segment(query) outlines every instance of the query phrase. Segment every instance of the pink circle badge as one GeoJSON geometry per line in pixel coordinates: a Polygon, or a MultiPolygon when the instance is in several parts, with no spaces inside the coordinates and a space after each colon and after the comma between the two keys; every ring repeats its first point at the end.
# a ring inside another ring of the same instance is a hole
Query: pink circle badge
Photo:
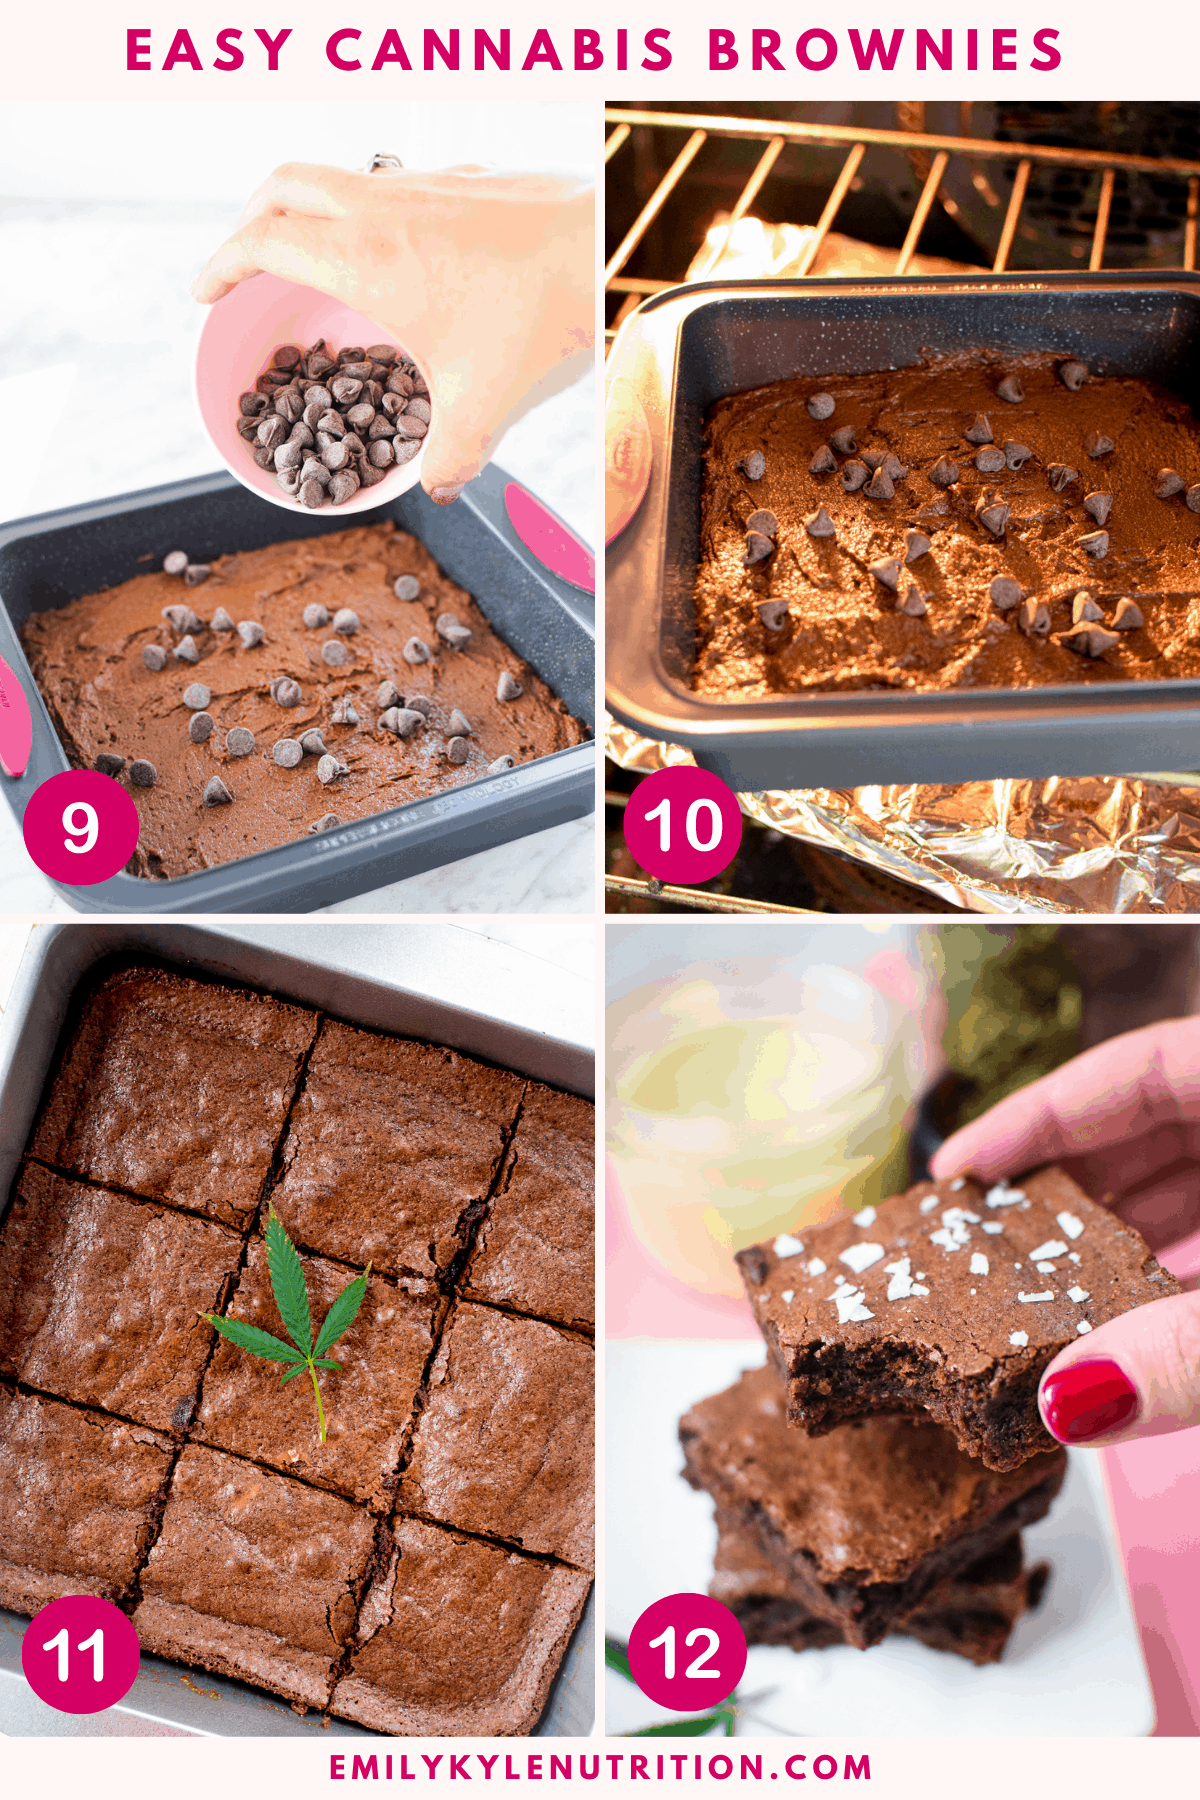
{"type": "Polygon", "coordinates": [[[115,1604],[93,1595],[70,1595],[52,1602],[36,1615],[27,1628],[22,1643],[22,1665],[27,1682],[41,1700],[58,1711],[79,1715],[96,1713],[114,1705],[129,1692],[140,1670],[140,1644],[132,1623],[115,1604]]]}
{"type": "Polygon", "coordinates": [[[623,822],[627,847],[638,865],[656,879],[678,883],[703,882],[721,873],[734,858],[741,843],[743,821],[735,793],[717,776],[689,765],[662,770],[640,781],[625,809],[623,822]]]}
{"type": "Polygon", "coordinates": [[[137,845],[140,821],[135,802],[117,781],[94,770],[71,770],[49,778],[35,790],[26,807],[22,826],[26,848],[37,867],[53,880],[75,885],[91,885],[108,879],[125,867],[137,845]]]}
{"type": "Polygon", "coordinates": [[[673,1710],[696,1713],[719,1703],[733,1693],[743,1675],[747,1658],[747,1645],[742,1627],[730,1609],[705,1594],[678,1593],[658,1600],[642,1612],[631,1631],[628,1646],[629,1668],[640,1690],[651,1700],[673,1710]]]}

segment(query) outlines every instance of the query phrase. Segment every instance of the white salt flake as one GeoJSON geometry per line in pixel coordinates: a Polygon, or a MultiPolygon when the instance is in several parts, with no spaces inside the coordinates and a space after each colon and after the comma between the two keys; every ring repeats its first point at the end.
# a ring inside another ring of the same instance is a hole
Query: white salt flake
{"type": "Polygon", "coordinates": [[[1030,1252],[1030,1259],[1035,1262],[1065,1255],[1068,1248],[1067,1244],[1058,1240],[1049,1240],[1030,1252]]]}
{"type": "Polygon", "coordinates": [[[824,1261],[818,1257],[814,1257],[807,1263],[807,1271],[810,1276],[817,1276],[826,1272],[827,1266],[824,1261]]]}
{"type": "Polygon", "coordinates": [[[835,1273],[835,1289],[839,1289],[844,1286],[848,1285],[845,1277],[839,1273],[835,1273]]]}
{"type": "Polygon", "coordinates": [[[803,1253],[804,1245],[796,1238],[789,1234],[782,1234],[776,1237],[774,1244],[774,1250],[777,1257],[783,1259],[803,1253]]]}
{"type": "Polygon", "coordinates": [[[926,1197],[920,1202],[919,1209],[922,1214],[927,1214],[935,1210],[939,1204],[939,1198],[937,1194],[933,1194],[926,1197]]]}
{"type": "Polygon", "coordinates": [[[860,1274],[883,1258],[886,1253],[884,1245],[866,1242],[850,1245],[839,1255],[839,1259],[852,1269],[856,1274],[860,1274]]]}
{"type": "Polygon", "coordinates": [[[1020,1303],[1037,1303],[1054,1300],[1055,1296],[1052,1290],[1039,1293],[1027,1293],[1020,1290],[1017,1297],[1020,1303]]]}
{"type": "Polygon", "coordinates": [[[1053,1262],[1039,1262],[1035,1265],[1037,1272],[1045,1274],[1055,1272],[1056,1266],[1053,1262]]]}
{"type": "Polygon", "coordinates": [[[1085,1334],[1091,1332],[1092,1328],[1091,1324],[1085,1319],[1078,1321],[1076,1329],[1077,1334],[1085,1334]]]}
{"type": "Polygon", "coordinates": [[[910,1296],[915,1289],[911,1276],[911,1259],[906,1256],[884,1266],[886,1271],[892,1278],[887,1289],[886,1298],[891,1301],[910,1296]]]}
{"type": "Polygon", "coordinates": [[[874,1223],[877,1215],[874,1206],[867,1206],[853,1216],[853,1223],[862,1228],[868,1228],[874,1223]]]}
{"type": "Polygon", "coordinates": [[[1002,1182],[992,1188],[986,1195],[986,1203],[989,1208],[997,1208],[1020,1204],[1026,1200],[1026,1194],[1021,1190],[1008,1187],[1006,1183],[1002,1182]]]}
{"type": "Polygon", "coordinates": [[[864,1304],[864,1295],[862,1290],[848,1287],[838,1293],[835,1300],[838,1310],[838,1323],[866,1321],[871,1319],[875,1316],[864,1304]]]}
{"type": "Polygon", "coordinates": [[[1017,1331],[1010,1334],[1009,1343],[1017,1347],[1026,1347],[1029,1341],[1027,1332],[1021,1331],[1017,1331]]]}
{"type": "Polygon", "coordinates": [[[989,1264],[987,1256],[978,1252],[973,1252],[970,1261],[970,1273],[985,1276],[989,1273],[989,1264]]]}
{"type": "Polygon", "coordinates": [[[1002,1233],[1004,1228],[1001,1222],[997,1221],[990,1221],[982,1223],[982,1231],[990,1235],[994,1235],[1002,1233]]]}
{"type": "Polygon", "coordinates": [[[1084,1228],[1083,1222],[1076,1216],[1065,1211],[1056,1215],[1056,1222],[1068,1238],[1076,1240],[1083,1234],[1084,1228]]]}
{"type": "Polygon", "coordinates": [[[782,1293],[781,1297],[784,1303],[791,1304],[794,1299],[794,1290],[787,1290],[782,1293]]]}
{"type": "Polygon", "coordinates": [[[955,1251],[969,1242],[969,1234],[965,1226],[957,1223],[950,1226],[946,1226],[930,1234],[930,1241],[941,1247],[948,1253],[955,1251]]]}
{"type": "Polygon", "coordinates": [[[928,1287],[914,1283],[911,1290],[914,1295],[927,1296],[930,1291],[928,1287]]]}
{"type": "Polygon", "coordinates": [[[952,1192],[960,1192],[965,1185],[965,1179],[960,1177],[952,1181],[949,1185],[952,1192]]]}
{"type": "Polygon", "coordinates": [[[1068,1253],[1068,1260],[1069,1260],[1076,1265],[1081,1265],[1081,1255],[1077,1252],[1072,1251],[1068,1253]]]}
{"type": "Polygon", "coordinates": [[[1068,1297],[1073,1301],[1077,1303],[1081,1303],[1089,1298],[1089,1292],[1076,1285],[1072,1287],[1068,1290],[1068,1297]]]}
{"type": "Polygon", "coordinates": [[[948,1226],[971,1224],[976,1224],[980,1222],[980,1216],[971,1211],[957,1207],[944,1209],[941,1215],[943,1225],[948,1226]]]}

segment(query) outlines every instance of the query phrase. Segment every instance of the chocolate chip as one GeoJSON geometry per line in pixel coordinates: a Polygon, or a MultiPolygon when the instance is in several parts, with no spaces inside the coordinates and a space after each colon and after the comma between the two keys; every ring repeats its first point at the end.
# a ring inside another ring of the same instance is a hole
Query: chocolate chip
{"type": "MultiPolygon", "coordinates": [[[[814,538],[833,538],[835,534],[835,527],[825,507],[821,506],[812,514],[804,517],[804,526],[807,533],[814,538]]],[[[774,546],[768,540],[764,539],[772,550],[774,546]]],[[[758,534],[751,534],[752,537],[758,534]]]]}
{"type": "Polygon", "coordinates": [[[405,413],[405,418],[414,418],[428,425],[431,421],[431,411],[429,403],[426,399],[419,397],[408,403],[405,413]]]}
{"type": "Polygon", "coordinates": [[[829,440],[831,447],[841,455],[849,455],[855,451],[855,430],[853,426],[848,425],[839,428],[832,432],[829,440]]]}
{"type": "Polygon", "coordinates": [[[881,584],[894,591],[898,589],[899,578],[902,565],[900,559],[893,557],[872,562],[869,566],[869,571],[881,584]]]}
{"type": "Polygon", "coordinates": [[[412,665],[420,665],[430,660],[431,653],[427,644],[414,635],[405,644],[402,651],[405,660],[412,665]]]}
{"type": "Polygon", "coordinates": [[[964,434],[968,442],[978,445],[989,444],[993,441],[993,433],[987,416],[978,412],[964,434]]]}
{"type": "Polygon", "coordinates": [[[136,759],[129,764],[129,779],[134,785],[144,788],[150,788],[154,786],[157,780],[157,772],[155,766],[146,759],[136,759]]]}
{"type": "Polygon", "coordinates": [[[778,535],[779,528],[776,516],[768,509],[760,509],[752,514],[747,521],[746,527],[748,531],[758,532],[773,538],[778,535]]]}
{"type": "Polygon", "coordinates": [[[289,441],[277,447],[273,454],[275,470],[282,474],[297,474],[305,457],[304,448],[298,443],[289,441]]]}
{"type": "Polygon", "coordinates": [[[229,730],[226,739],[226,749],[229,756],[238,759],[248,756],[255,751],[255,741],[253,733],[247,728],[239,726],[229,730]]]}
{"type": "Polygon", "coordinates": [[[302,734],[299,742],[305,755],[320,755],[328,753],[328,748],[324,743],[321,730],[317,728],[313,728],[302,734]]]}
{"type": "Polygon", "coordinates": [[[348,766],[331,754],[326,754],[319,759],[316,772],[318,779],[323,785],[328,785],[338,778],[348,773],[348,766]]]}
{"type": "Polygon", "coordinates": [[[1016,581],[1006,575],[997,575],[990,584],[989,595],[992,602],[1001,612],[1009,611],[1021,601],[1023,591],[1016,581]]]}
{"type": "Polygon", "coordinates": [[[925,598],[914,582],[910,582],[904,597],[897,603],[897,611],[913,617],[925,616],[927,609],[925,598]]]}
{"type": "Polygon", "coordinates": [[[999,447],[989,446],[980,450],[975,459],[975,467],[981,474],[990,474],[999,472],[1006,467],[1006,459],[1004,453],[999,447]]]}
{"type": "Polygon", "coordinates": [[[1077,391],[1089,378],[1089,369],[1079,361],[1069,361],[1060,365],[1057,372],[1060,380],[1070,391],[1077,391]]]}
{"type": "Polygon", "coordinates": [[[180,634],[197,632],[204,630],[204,622],[191,607],[175,604],[162,609],[162,615],[169,623],[175,632],[180,634]]]}
{"type": "Polygon", "coordinates": [[[863,491],[866,497],[874,499],[890,499],[894,497],[895,489],[892,479],[882,465],[876,469],[869,482],[863,491]]]}
{"type": "Polygon", "coordinates": [[[194,712],[189,721],[188,730],[189,739],[194,743],[198,744],[207,740],[212,734],[215,728],[215,721],[211,713],[205,710],[194,712]]]}
{"type": "Polygon", "coordinates": [[[330,812],[325,814],[308,828],[310,834],[324,832],[338,827],[341,823],[340,817],[336,813],[330,812]]]}
{"type": "Polygon", "coordinates": [[[914,529],[908,529],[905,533],[906,552],[904,559],[905,564],[910,564],[930,551],[932,547],[932,541],[924,534],[914,529]]]}
{"type": "Polygon", "coordinates": [[[888,452],[881,466],[882,470],[893,482],[900,481],[906,478],[910,471],[893,452],[888,452]]]}
{"type": "Polygon", "coordinates": [[[815,474],[826,474],[836,472],[838,466],[835,458],[829,447],[823,444],[818,448],[809,464],[809,472],[815,474]]]}
{"type": "MultiPolygon", "coordinates": [[[[414,442],[402,442],[398,439],[393,442],[393,458],[395,463],[401,466],[414,458],[419,452],[419,445],[414,442]]],[[[377,475],[377,479],[384,479],[381,473],[377,475]]]]}
{"type": "Polygon", "coordinates": [[[93,765],[96,771],[110,777],[116,777],[125,768],[127,759],[114,753],[102,752],[97,756],[93,765]]]}
{"type": "Polygon", "coordinates": [[[276,475],[277,484],[282,492],[291,497],[297,495],[301,482],[300,470],[292,468],[278,471],[276,475]]]}
{"type": "Polygon", "coordinates": [[[1200,512],[1200,484],[1195,484],[1186,490],[1185,497],[1185,503],[1190,511],[1200,512]]]}
{"type": "Polygon", "coordinates": [[[381,437],[370,443],[367,452],[368,463],[376,469],[385,469],[393,462],[393,455],[391,445],[386,439],[381,437]]]}
{"type": "Polygon", "coordinates": [[[1051,622],[1048,609],[1045,604],[1030,596],[1022,603],[1018,616],[1018,628],[1026,635],[1045,637],[1049,634],[1051,622]]]}
{"type": "Polygon", "coordinates": [[[446,733],[447,737],[466,736],[471,735],[471,727],[462,712],[457,709],[453,709],[446,733]]]}
{"type": "Polygon", "coordinates": [[[811,417],[821,422],[834,414],[836,404],[833,397],[827,393],[821,392],[810,396],[806,404],[811,417]]]}
{"type": "Polygon", "coordinates": [[[160,646],[156,644],[148,644],[143,647],[142,654],[143,662],[148,669],[157,672],[164,668],[167,660],[167,652],[160,646]]]}
{"type": "Polygon", "coordinates": [[[1012,441],[1006,441],[1003,447],[1005,461],[1009,470],[1019,470],[1033,455],[1033,451],[1023,444],[1012,441]]]}
{"type": "Polygon", "coordinates": [[[337,667],[348,664],[352,659],[352,654],[348,647],[341,641],[335,639],[327,641],[322,647],[321,654],[323,662],[328,666],[337,667]]]}
{"type": "Polygon", "coordinates": [[[376,705],[383,710],[403,704],[403,699],[395,685],[391,680],[384,680],[378,687],[375,698],[376,705]]]}
{"type": "Polygon", "coordinates": [[[776,599],[757,603],[755,609],[761,623],[766,630],[773,633],[781,630],[788,615],[788,604],[786,600],[776,599]]]}
{"type": "Polygon", "coordinates": [[[456,615],[447,612],[438,616],[435,627],[439,636],[450,646],[457,649],[464,649],[472,635],[470,629],[462,625],[456,615]]]}
{"type": "Polygon", "coordinates": [[[1085,450],[1090,459],[1096,459],[1113,451],[1114,443],[1108,436],[1098,431],[1092,431],[1086,437],[1084,443],[1085,450]]]}
{"type": "Polygon", "coordinates": [[[298,445],[304,450],[312,449],[316,441],[315,430],[306,423],[302,421],[294,425],[288,441],[293,444],[298,445]]]}
{"type": "Polygon", "coordinates": [[[960,470],[958,465],[945,456],[941,456],[929,471],[928,479],[935,485],[943,488],[947,488],[955,484],[960,478],[960,470]]]}
{"type": "Polygon", "coordinates": [[[740,463],[736,466],[744,472],[748,479],[758,481],[764,477],[766,465],[765,457],[761,451],[753,451],[740,463]]]}
{"type": "Polygon", "coordinates": [[[339,471],[349,467],[352,461],[353,452],[341,441],[335,441],[321,452],[320,459],[331,473],[339,471]]]}
{"type": "Polygon", "coordinates": [[[316,477],[311,477],[301,482],[297,496],[301,504],[312,509],[318,508],[324,504],[326,495],[326,488],[316,477]]]}
{"type": "Polygon", "coordinates": [[[330,616],[326,607],[318,602],[310,602],[303,610],[302,618],[305,626],[310,629],[318,629],[328,624],[330,616]]]}
{"type": "Polygon", "coordinates": [[[210,629],[215,633],[229,632],[234,630],[234,622],[232,618],[224,607],[218,607],[210,623],[210,629]]]}
{"type": "Polygon", "coordinates": [[[1023,401],[1024,397],[1023,389],[1020,379],[1015,375],[1009,375],[1004,377],[998,385],[996,390],[998,397],[1011,404],[1017,404],[1023,401]]]}
{"type": "Polygon", "coordinates": [[[1060,463],[1054,463],[1047,466],[1047,477],[1052,490],[1056,492],[1061,492],[1072,482],[1078,479],[1078,471],[1068,465],[1060,463]]]}
{"type": "Polygon", "coordinates": [[[289,435],[288,422],[272,411],[261,420],[256,431],[256,445],[271,453],[281,444],[286,441],[289,435]]]}
{"type": "Polygon", "coordinates": [[[488,766],[487,773],[491,775],[506,772],[514,766],[514,758],[509,755],[503,755],[488,766]]]}
{"type": "Polygon", "coordinates": [[[266,396],[251,392],[245,392],[239,396],[239,410],[244,419],[256,419],[266,408],[269,403],[266,396]]]}
{"type": "Polygon", "coordinates": [[[975,508],[975,514],[980,523],[995,537],[1003,536],[1012,509],[1006,504],[997,501],[988,494],[980,495],[975,508]]]}
{"type": "Polygon", "coordinates": [[[362,390],[362,380],[344,375],[332,379],[330,386],[332,398],[338,403],[349,405],[357,400],[362,390]]]}
{"type": "Polygon", "coordinates": [[[862,462],[857,460],[851,460],[844,465],[841,471],[840,479],[844,492],[851,493],[857,491],[869,480],[870,472],[862,462]]]}
{"type": "Polygon", "coordinates": [[[1064,646],[1079,654],[1097,659],[1119,642],[1116,634],[1095,623],[1073,625],[1072,630],[1062,633],[1059,640],[1064,646]]]}
{"type": "Polygon", "coordinates": [[[421,439],[426,435],[428,427],[424,422],[410,416],[410,412],[406,411],[403,415],[398,416],[396,422],[397,439],[421,439]]]}
{"type": "Polygon", "coordinates": [[[735,1259],[745,1276],[756,1285],[760,1285],[766,1280],[769,1267],[765,1252],[757,1245],[735,1253],[735,1259]]]}
{"type": "Polygon", "coordinates": [[[403,574],[397,577],[393,585],[393,591],[397,598],[403,601],[412,601],[418,599],[420,592],[420,584],[417,578],[410,574],[403,574]]]}
{"type": "Polygon", "coordinates": [[[746,539],[746,545],[742,561],[744,566],[750,566],[764,560],[773,554],[775,546],[770,538],[759,532],[748,532],[746,539]]]}
{"type": "Polygon", "coordinates": [[[1074,625],[1102,621],[1103,614],[1091,595],[1087,590],[1080,590],[1075,595],[1072,602],[1072,620],[1074,625]]]}
{"type": "Polygon", "coordinates": [[[279,346],[274,351],[272,357],[272,363],[274,367],[287,371],[295,369],[300,362],[303,354],[302,350],[297,346],[288,344],[279,346]]]}
{"type": "Polygon", "coordinates": [[[522,686],[508,670],[501,672],[497,682],[496,696],[499,701],[504,702],[513,700],[521,696],[524,691],[522,686]]]}
{"type": "Polygon", "coordinates": [[[187,567],[189,560],[187,553],[181,550],[176,550],[171,552],[164,558],[162,566],[164,572],[173,576],[181,576],[187,567]]]}
{"type": "Polygon", "coordinates": [[[1144,616],[1140,608],[1131,599],[1123,598],[1118,601],[1112,621],[1112,629],[1117,631],[1143,628],[1145,623],[1144,616]]]}
{"type": "Polygon", "coordinates": [[[432,703],[427,696],[418,695],[409,697],[406,703],[409,709],[419,711],[427,720],[431,717],[434,709],[432,703]]]}
{"type": "Polygon", "coordinates": [[[468,760],[470,752],[466,739],[460,736],[456,736],[449,739],[446,748],[446,758],[452,765],[463,766],[468,760]]]}
{"type": "Polygon", "coordinates": [[[205,786],[202,797],[204,805],[211,807],[232,803],[234,796],[220,777],[214,775],[205,786]]]}
{"type": "Polygon", "coordinates": [[[276,704],[285,709],[293,709],[301,703],[302,693],[300,686],[293,678],[286,676],[278,676],[270,683],[269,693],[276,704]]]}
{"type": "Polygon", "coordinates": [[[256,621],[240,621],[237,626],[238,635],[244,647],[248,648],[253,647],[261,643],[264,637],[264,627],[256,621]]]}
{"type": "Polygon", "coordinates": [[[199,662],[199,652],[191,635],[189,634],[182,638],[178,644],[174,647],[173,654],[176,658],[193,664],[199,662]]]}
{"type": "Polygon", "coordinates": [[[1087,554],[1097,559],[1103,559],[1108,553],[1110,539],[1107,531],[1098,531],[1084,535],[1079,540],[1079,546],[1085,550],[1087,554]]]}
{"type": "Polygon", "coordinates": [[[345,504],[359,489],[362,484],[359,475],[353,470],[346,469],[335,473],[329,485],[330,498],[335,505],[345,504]]]}
{"type": "Polygon", "coordinates": [[[885,450],[873,449],[860,452],[860,460],[873,472],[884,464],[891,453],[885,450]]]}
{"type": "Polygon", "coordinates": [[[1170,468],[1164,468],[1159,471],[1155,493],[1156,497],[1167,498],[1184,490],[1185,484],[1183,477],[1176,471],[1170,468]]]}
{"type": "Polygon", "coordinates": [[[248,446],[252,449],[256,447],[253,442],[256,437],[258,420],[254,417],[241,417],[236,422],[236,429],[240,437],[248,442],[248,446]]]}
{"type": "Polygon", "coordinates": [[[1111,510],[1113,498],[1112,493],[1103,491],[1095,491],[1085,496],[1083,503],[1084,509],[1094,518],[1098,525],[1103,526],[1107,523],[1111,510]]]}
{"type": "Polygon", "coordinates": [[[359,722],[359,717],[350,697],[346,696],[334,702],[331,715],[332,723],[353,726],[357,726],[359,722]]]}
{"type": "Polygon", "coordinates": [[[379,724],[393,734],[406,739],[414,735],[417,730],[427,722],[424,712],[413,707],[393,706],[380,716],[379,724]]]}
{"type": "Polygon", "coordinates": [[[185,689],[182,697],[185,705],[192,711],[202,711],[208,706],[211,699],[211,690],[203,684],[197,682],[191,684],[185,689]]]}
{"type": "MultiPolygon", "coordinates": [[[[305,481],[315,480],[324,488],[328,487],[331,477],[331,472],[317,457],[309,457],[304,463],[300,471],[300,481],[302,486],[305,481]]],[[[327,609],[321,608],[325,615],[325,623],[328,618],[327,609]]]]}
{"type": "Polygon", "coordinates": [[[291,738],[285,738],[275,742],[272,749],[273,760],[279,766],[286,769],[297,767],[303,759],[304,752],[300,742],[291,738]]]}

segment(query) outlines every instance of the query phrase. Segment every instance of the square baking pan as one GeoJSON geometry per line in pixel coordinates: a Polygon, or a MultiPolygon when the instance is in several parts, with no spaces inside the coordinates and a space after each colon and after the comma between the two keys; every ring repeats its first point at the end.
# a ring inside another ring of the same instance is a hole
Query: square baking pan
{"type": "Polygon", "coordinates": [[[1200,275],[1154,273],[700,283],[649,298],[622,326],[609,357],[609,381],[627,380],[643,406],[651,436],[652,474],[640,510],[609,548],[606,565],[606,686],[609,711],[646,738],[686,745],[698,763],[741,791],[1131,772],[1200,766],[1200,679],[1019,690],[781,695],[718,704],[691,690],[705,416],[718,399],[788,377],[860,373],[910,365],[923,355],[979,348],[1076,356],[1098,372],[1153,379],[1193,405],[1200,396],[1200,275]]]}
{"type": "MultiPolygon", "coordinates": [[[[235,982],[324,1010],[350,1023],[446,1045],[590,1099],[594,1097],[594,1003],[591,983],[547,964],[534,955],[453,925],[356,925],[343,930],[312,923],[252,926],[90,922],[34,927],[0,1023],[0,1221],[4,1214],[76,988],[103,962],[143,958],[189,973],[235,982]]],[[[24,1679],[20,1659],[26,1618],[0,1609],[0,1736],[120,1735],[311,1736],[316,1731],[363,1736],[380,1736],[347,1720],[298,1717],[282,1699],[222,1677],[145,1655],[132,1691],[114,1709],[86,1718],[58,1712],[36,1699],[24,1679]]],[[[594,1589],[562,1663],[536,1735],[582,1737],[591,1732],[595,1700],[594,1589]]]]}
{"type": "MultiPolygon", "coordinates": [[[[171,880],[150,880],[122,873],[89,887],[54,883],[77,910],[94,913],[307,912],[593,811],[595,744],[588,742],[299,841],[171,880]]],[[[0,773],[0,785],[19,824],[35,787],[70,766],[21,647],[18,631],[28,617],[129,579],[182,543],[196,560],[345,529],[335,510],[285,512],[263,503],[224,472],[0,526],[0,651],[24,689],[34,724],[29,765],[17,780],[0,773]]],[[[509,513],[513,494],[526,494],[504,471],[490,464],[452,507],[436,506],[418,487],[349,522],[362,526],[390,519],[424,543],[443,571],[470,592],[501,637],[530,664],[579,721],[594,730],[594,599],[552,572],[516,533],[509,513]]]]}

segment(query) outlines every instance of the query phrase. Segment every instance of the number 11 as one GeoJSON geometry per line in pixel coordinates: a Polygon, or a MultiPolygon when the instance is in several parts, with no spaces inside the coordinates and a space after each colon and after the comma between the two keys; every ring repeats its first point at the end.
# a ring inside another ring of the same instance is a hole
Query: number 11
{"type": "MultiPolygon", "coordinates": [[[[65,1627],[52,1639],[43,1645],[43,1651],[57,1651],[57,1679],[64,1683],[68,1680],[69,1660],[68,1634],[65,1627]]],[[[90,1649],[93,1653],[93,1680],[99,1684],[104,1679],[104,1637],[102,1628],[97,1628],[92,1637],[76,1646],[81,1653],[90,1649]]]]}

